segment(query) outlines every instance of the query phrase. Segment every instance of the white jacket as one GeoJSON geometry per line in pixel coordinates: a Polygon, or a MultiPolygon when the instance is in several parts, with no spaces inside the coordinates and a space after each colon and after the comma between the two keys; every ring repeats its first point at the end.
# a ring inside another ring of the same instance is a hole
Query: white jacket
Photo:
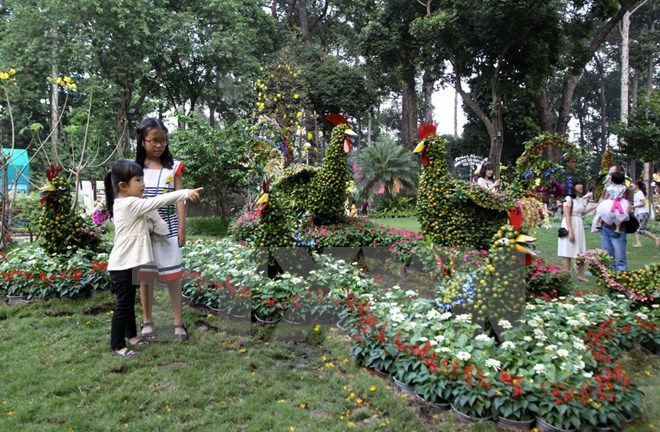
{"type": "Polygon", "coordinates": [[[186,189],[168,193],[147,199],[134,197],[116,198],[113,209],[115,231],[114,244],[108,260],[108,270],[124,270],[152,263],[154,259],[146,215],[151,211],[163,206],[173,204],[188,198],[190,190],[186,189]]]}

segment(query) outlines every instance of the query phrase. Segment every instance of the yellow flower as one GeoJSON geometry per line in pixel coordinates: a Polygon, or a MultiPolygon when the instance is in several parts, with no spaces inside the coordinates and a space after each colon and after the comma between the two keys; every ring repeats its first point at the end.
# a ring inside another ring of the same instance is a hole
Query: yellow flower
{"type": "Polygon", "coordinates": [[[289,432],[295,432],[295,430],[296,430],[294,426],[291,426],[289,430],[289,432]]]}
{"type": "Polygon", "coordinates": [[[370,389],[371,392],[375,392],[377,389],[377,387],[375,386],[371,386],[370,389]]]}
{"type": "Polygon", "coordinates": [[[307,139],[311,141],[313,138],[313,134],[312,132],[308,132],[307,135],[307,139]]]}
{"type": "Polygon", "coordinates": [[[296,116],[298,117],[302,117],[303,113],[299,111],[300,112],[297,112],[296,116]]]}
{"type": "Polygon", "coordinates": [[[10,67],[9,74],[10,76],[15,74],[16,73],[15,69],[11,68],[10,67]]]}
{"type": "Polygon", "coordinates": [[[5,80],[9,78],[9,74],[5,72],[0,72],[0,79],[5,80]]]}
{"type": "Polygon", "coordinates": [[[63,80],[64,80],[65,84],[66,82],[67,84],[72,82],[72,79],[70,77],[66,76],[65,76],[63,80]]]}
{"type": "Polygon", "coordinates": [[[298,99],[300,97],[298,93],[296,93],[293,95],[294,99],[298,99]]]}
{"type": "Polygon", "coordinates": [[[168,176],[166,179],[166,183],[172,183],[174,179],[173,176],[168,176]]]}

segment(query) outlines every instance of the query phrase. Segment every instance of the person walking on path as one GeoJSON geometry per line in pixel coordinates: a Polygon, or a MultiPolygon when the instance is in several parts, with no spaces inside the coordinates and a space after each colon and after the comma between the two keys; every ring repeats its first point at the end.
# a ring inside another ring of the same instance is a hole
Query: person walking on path
{"type": "Polygon", "coordinates": [[[639,222],[639,227],[635,234],[636,238],[636,243],[633,247],[642,247],[641,239],[641,235],[651,238],[655,243],[656,248],[660,246],[660,239],[645,229],[650,217],[650,213],[646,203],[646,188],[644,184],[640,179],[634,183],[633,188],[634,195],[633,206],[634,212],[639,222]]]}
{"type": "Polygon", "coordinates": [[[104,181],[106,190],[106,201],[109,212],[114,221],[115,229],[114,243],[108,261],[108,270],[112,278],[112,292],[117,296],[111,324],[111,351],[113,355],[128,358],[138,357],[138,353],[128,348],[127,341],[131,347],[149,344],[137,335],[135,308],[138,273],[142,267],[152,264],[154,258],[147,219],[147,214],[162,206],[176,203],[185,199],[198,202],[201,189],[182,190],[150,199],[143,199],[144,185],[143,168],[133,161],[121,160],[114,163],[110,173],[106,174],[104,181]]]}

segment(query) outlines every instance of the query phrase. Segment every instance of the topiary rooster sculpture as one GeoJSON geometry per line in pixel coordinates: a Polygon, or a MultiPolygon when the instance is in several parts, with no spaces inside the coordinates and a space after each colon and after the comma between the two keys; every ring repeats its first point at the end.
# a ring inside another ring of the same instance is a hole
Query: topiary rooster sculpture
{"type": "Polygon", "coordinates": [[[421,125],[418,130],[420,141],[413,153],[420,153],[423,170],[420,177],[417,200],[417,212],[423,235],[427,236],[440,245],[456,247],[461,246],[487,250],[491,239],[506,219],[508,210],[514,206],[514,202],[505,196],[486,190],[475,184],[455,179],[450,176],[446,159],[445,140],[436,135],[436,124],[431,122],[421,125]]]}

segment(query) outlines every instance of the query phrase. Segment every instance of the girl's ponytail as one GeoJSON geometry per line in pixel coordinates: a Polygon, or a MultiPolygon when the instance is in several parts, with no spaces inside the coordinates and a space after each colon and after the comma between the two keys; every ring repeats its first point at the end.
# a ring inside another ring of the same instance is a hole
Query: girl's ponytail
{"type": "Polygon", "coordinates": [[[113,217],[113,207],[115,198],[115,194],[114,187],[112,183],[112,176],[111,172],[107,172],[104,178],[105,193],[106,207],[109,213],[111,218],[113,217]]]}

